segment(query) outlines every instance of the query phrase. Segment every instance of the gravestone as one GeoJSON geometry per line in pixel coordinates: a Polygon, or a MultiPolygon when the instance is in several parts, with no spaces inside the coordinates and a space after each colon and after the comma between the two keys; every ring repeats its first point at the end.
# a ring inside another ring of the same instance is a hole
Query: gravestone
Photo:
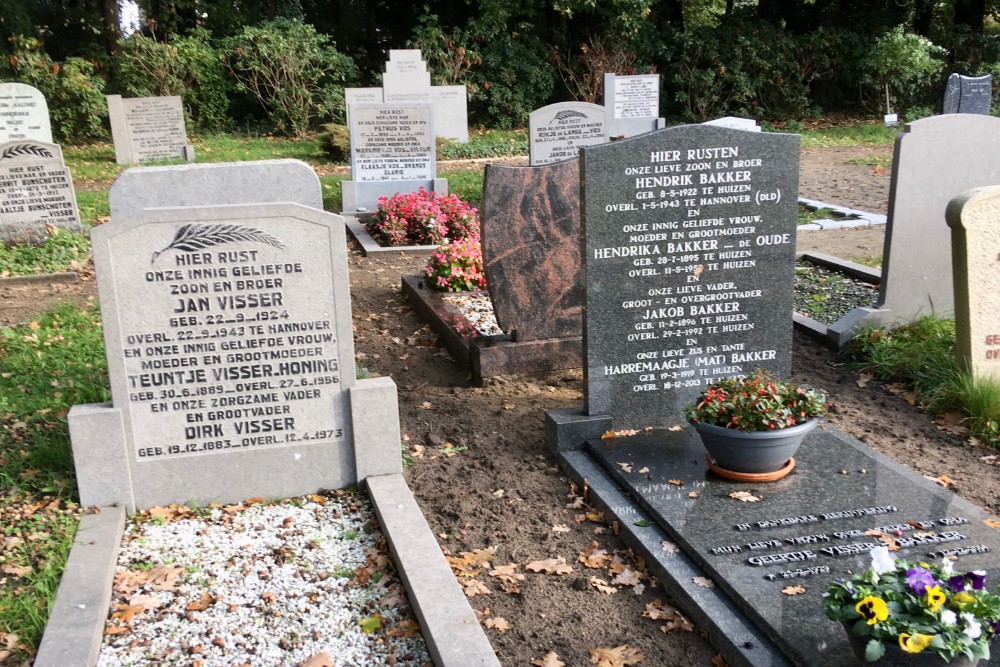
{"type": "Polygon", "coordinates": [[[94,228],[92,237],[113,403],[74,406],[68,418],[82,503],[105,505],[120,503],[131,511],[174,502],[233,502],[249,497],[288,497],[326,488],[345,488],[373,474],[401,473],[395,387],[390,379],[356,380],[343,218],[305,206],[287,203],[150,210],[94,228]]]}
{"type": "Polygon", "coordinates": [[[430,74],[422,57],[419,49],[407,49],[403,50],[390,50],[389,56],[383,76],[383,101],[387,103],[410,103],[431,102],[431,85],[430,74]]]}
{"type": "Polygon", "coordinates": [[[46,228],[51,227],[82,233],[82,229],[71,175],[63,160],[61,148],[57,145],[38,141],[11,141],[0,145],[0,241],[8,245],[17,243],[42,244],[48,236],[46,228]]]}
{"type": "Polygon", "coordinates": [[[952,237],[955,302],[956,350],[961,366],[971,372],[975,378],[985,377],[1000,381],[1000,186],[973,189],[953,199],[946,210],[952,237]]]}
{"type": "Polygon", "coordinates": [[[990,115],[992,103],[992,75],[988,74],[983,76],[970,77],[954,73],[948,77],[942,107],[942,113],[946,114],[957,113],[980,114],[990,115]]]}
{"type": "Polygon", "coordinates": [[[292,159],[280,159],[245,162],[145,167],[133,167],[125,170],[114,180],[109,193],[109,205],[112,218],[117,219],[150,208],[281,202],[292,202],[322,210],[323,206],[321,185],[315,171],[306,163],[292,159]]]}
{"type": "Polygon", "coordinates": [[[483,199],[482,252],[488,287],[498,324],[503,331],[514,334],[517,342],[582,336],[582,296],[580,280],[581,260],[579,244],[580,225],[578,160],[568,160],[557,164],[535,167],[516,167],[500,165],[487,165],[484,178],[483,199]]]}
{"type": "Polygon", "coordinates": [[[436,136],[462,143],[468,143],[468,127],[467,90],[464,85],[431,86],[431,95],[434,106],[436,136]]]}
{"type": "Polygon", "coordinates": [[[761,128],[755,120],[730,116],[720,118],[706,121],[703,124],[755,132],[760,132],[761,128]]]}
{"type": "Polygon", "coordinates": [[[578,157],[579,147],[607,142],[607,135],[605,129],[605,109],[599,105],[583,102],[562,102],[539,108],[529,114],[529,161],[532,166],[543,165],[578,157]]]}
{"type": "Polygon", "coordinates": [[[715,380],[764,368],[786,377],[790,372],[799,136],[752,132],[691,124],[582,150],[582,199],[585,299],[587,316],[584,328],[586,414],[610,416],[615,428],[638,429],[676,424],[687,401],[715,380]]]}
{"type": "Polygon", "coordinates": [[[630,137],[664,127],[664,121],[659,116],[659,90],[660,78],[658,74],[621,76],[611,73],[604,73],[604,104],[606,111],[606,130],[608,138],[630,137]]]}
{"type": "Polygon", "coordinates": [[[446,180],[436,178],[436,157],[432,106],[428,104],[391,105],[386,104],[356,104],[351,107],[351,147],[352,179],[341,182],[344,212],[371,211],[377,208],[379,198],[401,192],[414,192],[421,188],[441,194],[447,194],[446,180]]]}
{"type": "Polygon", "coordinates": [[[47,143],[53,143],[48,107],[44,95],[37,89],[29,85],[17,82],[2,82],[0,86],[0,143],[17,140],[32,140],[47,143]]]}
{"type": "Polygon", "coordinates": [[[952,198],[970,189],[1000,183],[1000,119],[989,116],[969,114],[948,114],[921,119],[907,124],[895,142],[888,217],[883,254],[882,282],[879,299],[875,309],[857,309],[848,316],[859,322],[877,324],[904,323],[923,315],[935,314],[951,318],[954,308],[950,234],[945,215],[946,207],[952,198]]]}
{"type": "Polygon", "coordinates": [[[188,144],[182,101],[179,96],[158,97],[123,98],[119,95],[106,95],[117,164],[131,164],[148,160],[183,157],[191,163],[194,159],[194,147],[188,144]]]}

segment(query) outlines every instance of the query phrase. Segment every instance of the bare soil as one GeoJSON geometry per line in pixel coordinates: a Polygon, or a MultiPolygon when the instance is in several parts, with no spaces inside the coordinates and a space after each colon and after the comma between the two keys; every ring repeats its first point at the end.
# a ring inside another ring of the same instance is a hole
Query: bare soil
{"type": "MultiPolygon", "coordinates": [[[[455,556],[493,548],[492,567],[515,563],[525,579],[506,584],[520,589],[518,593],[505,592],[502,579],[489,575],[491,567],[473,568],[485,590],[469,599],[481,616],[502,664],[523,667],[553,651],[567,666],[591,665],[589,649],[627,646],[642,651],[645,666],[710,665],[716,653],[698,630],[665,629],[667,621],[643,618],[648,605],[666,596],[651,581],[642,581],[644,590],[619,582],[602,592],[590,583],[593,576],[610,584],[626,564],[639,570],[609,527],[586,516],[587,508],[569,508],[576,497],[543,441],[543,410],[582,405],[582,371],[574,370],[543,375],[495,378],[482,387],[471,387],[467,372],[450,358],[400,294],[400,275],[420,273],[424,259],[401,257],[365,258],[352,246],[349,259],[356,349],[360,362],[373,373],[391,376],[397,384],[404,444],[411,461],[404,474],[445,553],[455,556]],[[623,560],[600,569],[587,569],[577,558],[594,543],[623,560]],[[568,574],[535,573],[524,569],[530,562],[561,557],[573,568],[568,574]]],[[[949,477],[954,491],[995,514],[1000,512],[1000,465],[994,452],[972,444],[960,425],[939,424],[899,392],[865,380],[828,349],[797,333],[794,342],[794,380],[828,390],[835,407],[829,419],[836,427],[929,477],[949,477]]],[[[869,211],[886,212],[890,171],[847,162],[853,157],[892,153],[890,148],[836,148],[803,151],[801,189],[802,196],[869,211]]],[[[96,295],[92,279],[69,285],[0,285],[0,324],[26,322],[57,299],[85,300],[96,295]]],[[[800,233],[799,246],[849,258],[881,256],[883,228],[800,233]]]]}

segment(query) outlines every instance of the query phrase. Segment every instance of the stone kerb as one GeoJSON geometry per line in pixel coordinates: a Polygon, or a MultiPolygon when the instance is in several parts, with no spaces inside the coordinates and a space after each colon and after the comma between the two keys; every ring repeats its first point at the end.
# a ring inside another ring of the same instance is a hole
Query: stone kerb
{"type": "Polygon", "coordinates": [[[74,406],[68,417],[82,503],[89,505],[121,504],[131,511],[172,502],[233,502],[250,496],[283,497],[354,484],[372,474],[401,473],[395,388],[390,379],[356,380],[343,218],[296,204],[257,205],[150,210],[94,229],[93,242],[113,404],[74,406]]]}
{"type": "Polygon", "coordinates": [[[61,148],[57,145],[33,140],[19,140],[0,144],[0,241],[8,245],[17,243],[42,244],[48,236],[47,226],[82,233],[82,229],[71,175],[63,160],[61,148]]]}
{"type": "Polygon", "coordinates": [[[190,162],[194,162],[194,147],[188,144],[182,101],[178,96],[157,97],[123,98],[119,95],[106,95],[117,164],[131,164],[154,159],[183,158],[190,162]]]}
{"type": "Polygon", "coordinates": [[[318,177],[309,164],[293,159],[281,159],[246,162],[144,167],[133,167],[125,170],[114,180],[109,193],[109,202],[112,219],[119,219],[148,208],[153,208],[282,202],[291,202],[323,210],[322,189],[318,177]]]}
{"type": "Polygon", "coordinates": [[[1000,381],[1000,185],[971,190],[956,197],[948,205],[947,218],[952,234],[955,304],[956,350],[961,364],[976,377],[986,377],[1000,381]]]}
{"type": "Polygon", "coordinates": [[[2,82],[0,86],[0,143],[18,140],[30,140],[48,143],[53,143],[49,113],[46,99],[38,89],[20,82],[2,82]]]}
{"type": "Polygon", "coordinates": [[[562,102],[539,108],[529,114],[529,164],[533,167],[578,158],[579,147],[608,142],[605,124],[606,112],[605,108],[595,104],[583,102],[562,102]]]}

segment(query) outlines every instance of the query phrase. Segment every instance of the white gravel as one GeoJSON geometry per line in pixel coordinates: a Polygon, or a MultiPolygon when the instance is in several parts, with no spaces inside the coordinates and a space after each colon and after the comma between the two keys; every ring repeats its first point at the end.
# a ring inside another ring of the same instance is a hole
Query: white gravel
{"type": "Polygon", "coordinates": [[[449,294],[443,298],[456,307],[459,311],[470,323],[474,325],[481,335],[485,336],[498,335],[504,333],[497,324],[491,299],[485,291],[475,293],[467,293],[449,294]]]}
{"type": "Polygon", "coordinates": [[[195,667],[306,665],[313,667],[385,665],[412,666],[432,664],[390,559],[370,503],[359,493],[339,492],[270,504],[239,505],[194,512],[185,508],[165,508],[128,527],[120,551],[111,613],[98,667],[180,664],[195,667]],[[366,634],[361,623],[378,625],[378,629],[366,634]]]}

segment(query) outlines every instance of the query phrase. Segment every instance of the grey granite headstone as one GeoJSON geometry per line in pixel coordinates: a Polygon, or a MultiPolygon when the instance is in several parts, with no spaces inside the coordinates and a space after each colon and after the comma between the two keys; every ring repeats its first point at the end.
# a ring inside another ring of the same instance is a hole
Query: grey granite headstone
{"type": "Polygon", "coordinates": [[[48,107],[44,95],[37,89],[29,85],[17,82],[0,82],[0,143],[17,140],[33,140],[48,143],[53,143],[48,107]]]}
{"type": "Polygon", "coordinates": [[[118,95],[107,95],[107,100],[116,160],[120,164],[131,164],[148,160],[168,158],[183,158],[193,162],[193,147],[188,145],[182,101],[179,96],[159,97],[123,98],[118,95]]]}
{"type": "Polygon", "coordinates": [[[885,239],[881,293],[876,310],[864,309],[865,317],[872,321],[884,323],[909,322],[922,315],[937,314],[951,318],[954,308],[950,233],[945,216],[948,201],[969,189],[1000,183],[1000,118],[973,114],[947,114],[922,119],[907,124],[895,143],[888,218],[885,239]]]}
{"type": "Polygon", "coordinates": [[[436,176],[436,151],[432,104],[356,104],[351,107],[351,137],[352,177],[350,181],[342,181],[343,207],[346,212],[375,210],[380,197],[393,195],[398,192],[416,192],[420,187],[443,194],[436,176]]]}
{"type": "Polygon", "coordinates": [[[620,137],[629,137],[648,132],[663,127],[663,119],[659,117],[659,92],[660,78],[659,74],[621,76],[611,73],[604,73],[604,105],[607,113],[606,120],[607,136],[612,139],[620,137]]]}
{"type": "Polygon", "coordinates": [[[970,77],[954,73],[948,77],[942,107],[942,113],[946,114],[957,113],[980,114],[989,114],[992,106],[992,74],[975,77],[970,77]]]}
{"type": "Polygon", "coordinates": [[[1000,185],[971,190],[950,201],[947,211],[947,220],[951,229],[956,307],[955,312],[956,352],[962,367],[978,378],[985,377],[1000,382],[1000,185]]]}
{"type": "Polygon", "coordinates": [[[289,159],[231,163],[217,163],[129,168],[122,172],[112,184],[109,194],[110,213],[113,218],[121,218],[148,208],[284,202],[292,202],[323,210],[321,183],[311,167],[302,161],[289,159]]]}
{"type": "Polygon", "coordinates": [[[581,155],[585,309],[585,410],[588,415],[610,415],[616,429],[641,429],[676,424],[686,403],[715,380],[764,368],[786,377],[791,369],[792,308],[798,178],[799,136],[752,132],[701,125],[665,129],[618,142],[582,148],[581,155]]]}
{"type": "Polygon", "coordinates": [[[36,141],[13,141],[0,144],[0,241],[8,245],[17,243],[40,244],[48,237],[47,227],[70,230],[78,233],[82,231],[71,174],[63,161],[61,149],[58,145],[36,141]]]}
{"type": "Polygon", "coordinates": [[[529,161],[532,166],[548,164],[578,157],[579,147],[608,142],[605,125],[606,112],[604,107],[595,104],[583,102],[562,102],[543,107],[529,113],[529,161]]]}
{"type": "Polygon", "coordinates": [[[262,204],[149,210],[96,228],[92,236],[113,404],[75,406],[68,416],[82,503],[87,505],[121,503],[131,510],[177,502],[231,502],[250,497],[288,497],[326,488],[343,488],[374,474],[401,472],[395,386],[389,379],[356,380],[344,222],[341,217],[296,204],[262,204]]]}

